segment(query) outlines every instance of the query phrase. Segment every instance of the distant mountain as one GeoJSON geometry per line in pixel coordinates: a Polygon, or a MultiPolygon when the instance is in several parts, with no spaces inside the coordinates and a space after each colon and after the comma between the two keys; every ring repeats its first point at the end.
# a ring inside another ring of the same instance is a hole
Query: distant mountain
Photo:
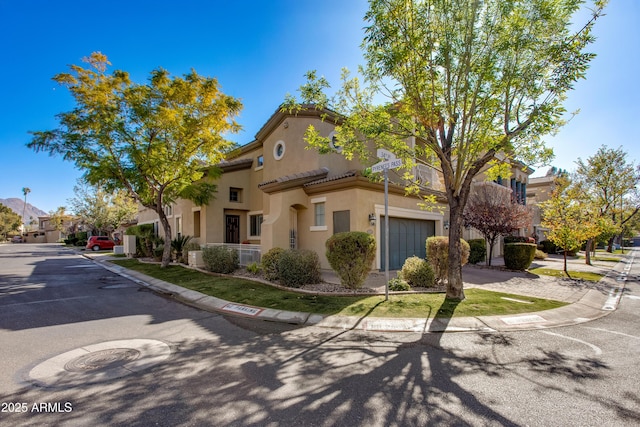
{"type": "Polygon", "coordinates": [[[24,209],[25,222],[29,223],[31,218],[35,219],[37,223],[37,221],[39,216],[48,216],[47,212],[43,211],[27,202],[26,207],[24,205],[24,199],[16,198],[10,198],[6,199],[0,199],[0,204],[4,205],[8,207],[21,217],[23,213],[23,207],[24,209]]]}

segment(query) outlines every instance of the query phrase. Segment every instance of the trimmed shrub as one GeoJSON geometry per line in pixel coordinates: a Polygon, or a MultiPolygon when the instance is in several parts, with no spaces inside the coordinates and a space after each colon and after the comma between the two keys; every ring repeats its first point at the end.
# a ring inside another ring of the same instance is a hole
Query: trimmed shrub
{"type": "Polygon", "coordinates": [[[206,269],[212,272],[225,274],[229,274],[236,270],[239,266],[239,256],[237,250],[222,246],[214,246],[212,247],[204,247],[202,250],[203,261],[206,269]]]}
{"type": "Polygon", "coordinates": [[[87,236],[88,232],[77,232],[75,233],[71,233],[64,241],[64,243],[68,245],[79,246],[85,246],[87,242],[88,237],[87,236]]]}
{"type": "Polygon", "coordinates": [[[505,266],[510,269],[515,270],[525,270],[532,264],[536,250],[536,245],[529,243],[509,243],[505,244],[504,255],[505,266]]]}
{"type": "Polygon", "coordinates": [[[475,264],[486,261],[486,256],[487,252],[486,247],[486,243],[485,239],[470,239],[468,242],[470,247],[469,264],[475,264]]]}
{"type": "Polygon", "coordinates": [[[307,284],[318,283],[320,280],[320,264],[318,254],[309,250],[298,250],[290,249],[282,252],[279,257],[278,266],[278,271],[280,283],[285,286],[297,288],[307,284]]]}
{"type": "Polygon", "coordinates": [[[542,240],[539,245],[541,250],[546,253],[548,254],[557,252],[557,247],[552,241],[548,240],[542,240]]]}
{"type": "Polygon", "coordinates": [[[433,270],[427,261],[418,257],[414,256],[406,259],[400,272],[399,277],[413,287],[432,287],[435,282],[435,276],[433,270]]]}
{"type": "Polygon", "coordinates": [[[544,252],[538,249],[536,249],[534,257],[534,259],[542,260],[546,259],[548,255],[544,252]]]}
{"type": "Polygon", "coordinates": [[[389,290],[394,291],[407,291],[411,290],[410,285],[399,277],[390,280],[389,283],[389,290]]]}
{"type": "Polygon", "coordinates": [[[343,232],[332,235],[325,243],[327,260],[332,268],[338,275],[343,286],[352,289],[358,289],[362,286],[371,268],[371,265],[375,257],[376,246],[375,239],[372,235],[364,232],[343,232]]]}
{"type": "MultiPolygon", "coordinates": [[[[448,268],[448,256],[449,238],[446,236],[431,236],[426,241],[426,246],[427,260],[433,269],[435,275],[436,283],[441,284],[447,280],[448,268]]],[[[464,240],[460,238],[461,254],[461,265],[465,265],[468,262],[470,253],[470,245],[464,240]]]]}
{"type": "Polygon", "coordinates": [[[505,236],[504,238],[504,242],[505,244],[510,243],[535,243],[535,239],[531,237],[523,236],[505,236]]]}
{"type": "Polygon", "coordinates": [[[274,282],[279,280],[279,272],[278,267],[280,256],[286,249],[275,247],[265,253],[261,258],[261,264],[265,279],[274,282]]]}

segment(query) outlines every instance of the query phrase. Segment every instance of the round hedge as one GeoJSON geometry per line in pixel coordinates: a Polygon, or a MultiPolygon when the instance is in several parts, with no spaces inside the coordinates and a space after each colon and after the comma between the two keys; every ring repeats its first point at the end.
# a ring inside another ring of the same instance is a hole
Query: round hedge
{"type": "Polygon", "coordinates": [[[468,243],[470,247],[469,264],[475,264],[486,261],[486,256],[487,252],[486,247],[486,243],[485,239],[469,239],[468,243]]]}
{"type": "Polygon", "coordinates": [[[355,232],[345,232],[334,234],[325,242],[327,259],[332,269],[337,273],[340,278],[342,285],[351,289],[356,289],[362,286],[371,268],[371,264],[375,258],[376,247],[375,238],[371,235],[367,233],[354,231],[355,232]]]}
{"type": "Polygon", "coordinates": [[[504,250],[504,259],[506,267],[513,270],[526,270],[530,266],[534,259],[537,248],[535,244],[529,243],[506,243],[504,250]]]}
{"type": "Polygon", "coordinates": [[[435,276],[432,268],[426,260],[415,256],[406,259],[399,276],[412,287],[430,287],[434,286],[435,280],[435,276]]]}

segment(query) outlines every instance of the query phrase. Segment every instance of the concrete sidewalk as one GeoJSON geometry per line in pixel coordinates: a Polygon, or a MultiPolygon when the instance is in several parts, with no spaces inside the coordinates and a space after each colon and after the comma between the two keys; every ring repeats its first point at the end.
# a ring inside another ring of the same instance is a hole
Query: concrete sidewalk
{"type": "MultiPolygon", "coordinates": [[[[268,321],[323,327],[369,331],[445,332],[468,331],[504,331],[537,329],[579,324],[605,316],[616,308],[623,291],[626,277],[635,256],[634,251],[617,263],[598,263],[592,266],[585,265],[584,260],[571,262],[569,270],[578,271],[594,271],[607,275],[597,283],[539,276],[526,272],[517,272],[479,266],[465,266],[462,271],[465,288],[476,288],[568,302],[567,306],[547,311],[517,315],[427,319],[413,318],[376,318],[368,317],[326,316],[312,313],[292,312],[255,307],[229,302],[180,287],[107,262],[108,257],[93,253],[83,253],[85,257],[94,260],[107,269],[163,294],[204,310],[230,315],[240,315],[268,321]]],[[[371,289],[384,294],[385,272],[372,272],[364,284],[371,289]]],[[[562,270],[563,266],[556,256],[544,261],[536,261],[532,267],[543,266],[562,270]]],[[[339,283],[338,277],[332,271],[323,271],[323,280],[330,283],[339,283]]],[[[390,278],[396,277],[396,272],[390,272],[390,278]]],[[[501,260],[497,259],[493,262],[500,264],[501,260]]]]}

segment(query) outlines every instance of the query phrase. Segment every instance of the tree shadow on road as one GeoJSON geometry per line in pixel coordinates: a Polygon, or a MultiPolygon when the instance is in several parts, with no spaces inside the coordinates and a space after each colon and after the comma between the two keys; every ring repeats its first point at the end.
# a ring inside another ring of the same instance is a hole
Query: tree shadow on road
{"type": "MultiPolygon", "coordinates": [[[[278,327],[275,331],[262,324],[259,333],[253,333],[249,319],[236,321],[242,328],[227,324],[219,317],[199,324],[209,332],[211,338],[185,339],[172,343],[173,353],[169,359],[144,371],[102,383],[68,388],[42,388],[26,386],[14,393],[0,395],[0,401],[40,402],[45,401],[70,402],[74,407],[72,412],[11,414],[7,420],[14,426],[39,424],[124,425],[367,425],[521,425],[464,383],[465,376],[481,374],[496,381],[512,373],[512,367],[466,349],[455,348],[442,332],[431,331],[418,335],[377,334],[351,330],[331,330],[315,328],[278,327]]],[[[544,369],[551,377],[559,375],[577,382],[595,379],[598,371],[607,368],[595,363],[572,364],[569,358],[561,360],[565,369],[552,369],[555,355],[547,354],[537,359],[532,357],[528,369],[535,372],[544,369]]],[[[472,345],[482,349],[515,346],[515,339],[504,334],[479,333],[472,345]]],[[[441,313],[454,313],[456,305],[449,301],[440,306],[441,313]]],[[[446,325],[448,317],[439,317],[439,326],[446,325]]],[[[629,409],[626,414],[632,417],[638,414],[629,409]]]]}

